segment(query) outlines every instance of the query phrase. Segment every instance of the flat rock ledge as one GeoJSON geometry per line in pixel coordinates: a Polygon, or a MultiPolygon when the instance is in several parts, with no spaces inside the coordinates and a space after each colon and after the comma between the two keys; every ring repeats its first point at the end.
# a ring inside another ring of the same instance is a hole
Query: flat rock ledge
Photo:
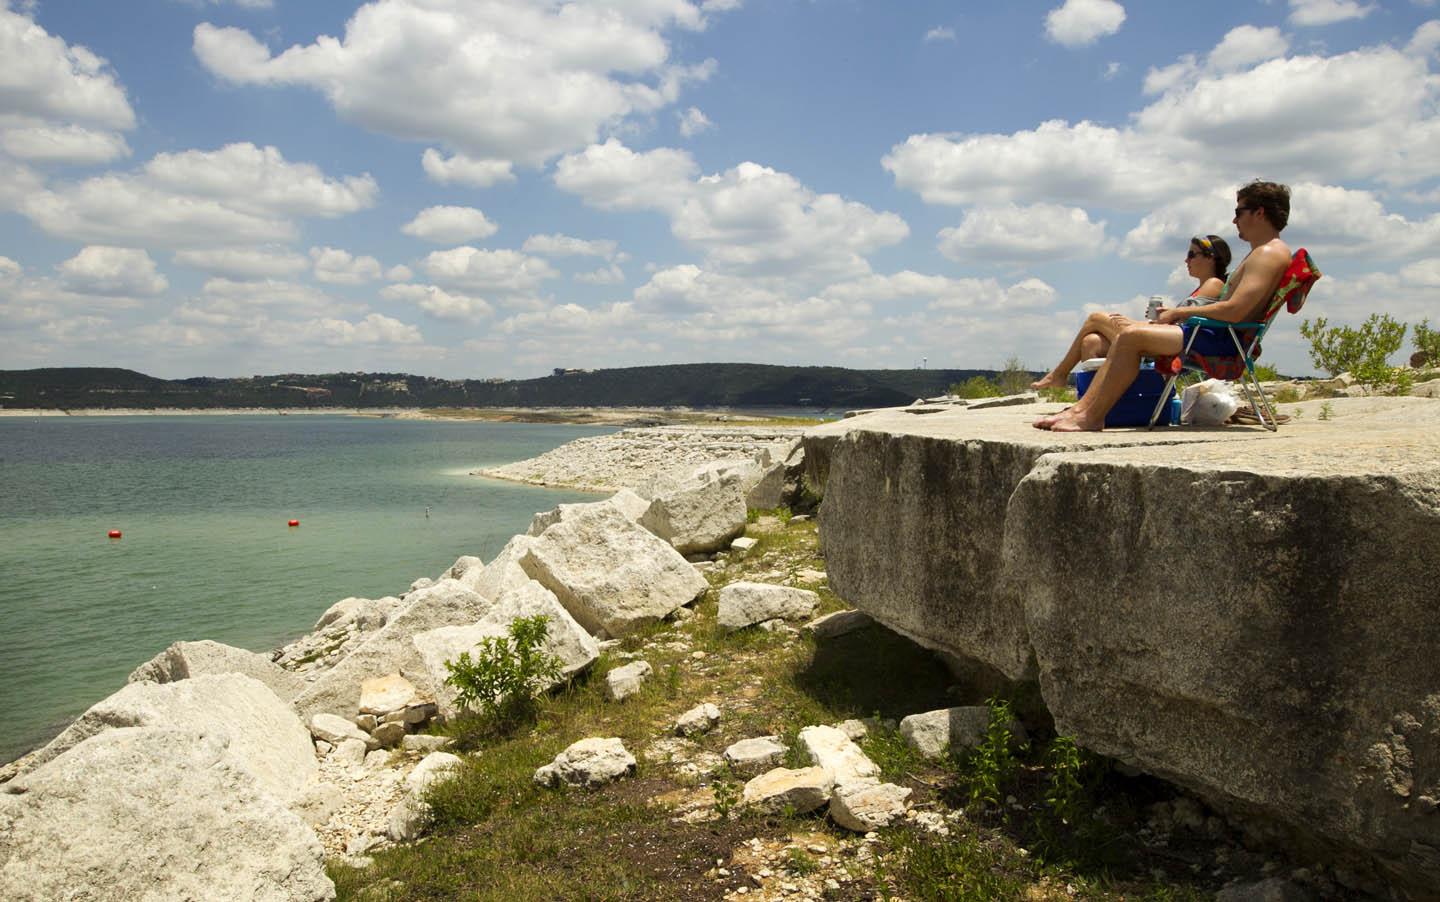
{"type": "Polygon", "coordinates": [[[624,429],[612,434],[582,438],[528,460],[474,471],[478,475],[522,483],[608,493],[637,488],[652,478],[673,473],[687,473],[705,464],[767,453],[772,460],[782,462],[805,430],[800,427],[756,427],[752,428],[668,426],[624,429]]]}
{"type": "Polygon", "coordinates": [[[803,440],[810,480],[823,489],[820,534],[832,591],[877,620],[964,665],[1037,684],[1058,730],[1091,749],[1188,788],[1220,808],[1275,824],[1292,843],[1370,867],[1404,898],[1435,898],[1440,883],[1440,595],[1440,401],[1413,397],[1349,399],[1281,405],[1293,419],[1273,435],[1258,427],[1187,427],[1066,435],[1035,430],[1028,424],[1059,405],[879,411],[811,429],[803,440]]]}

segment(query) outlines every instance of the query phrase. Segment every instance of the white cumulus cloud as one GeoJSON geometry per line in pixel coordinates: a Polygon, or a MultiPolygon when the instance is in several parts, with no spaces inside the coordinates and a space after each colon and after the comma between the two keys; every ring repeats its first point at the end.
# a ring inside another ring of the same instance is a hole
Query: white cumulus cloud
{"type": "Polygon", "coordinates": [[[470,207],[444,205],[426,208],[400,229],[402,233],[433,242],[456,243],[486,238],[498,232],[498,226],[489,220],[481,210],[470,207]]]}
{"type": "Polygon", "coordinates": [[[333,284],[358,285],[381,279],[382,269],[378,259],[368,255],[355,256],[344,250],[328,247],[311,248],[310,255],[314,264],[313,275],[319,281],[333,284]]]}
{"type": "Polygon", "coordinates": [[[74,257],[58,265],[61,285],[67,290],[78,293],[110,296],[139,297],[159,295],[168,289],[168,281],[157,269],[155,263],[144,250],[92,245],[84,248],[74,257]]]}
{"type": "Polygon", "coordinates": [[[714,64],[686,65],[672,61],[668,32],[705,27],[704,11],[687,0],[661,0],[603,5],[588,3],[542,4],[513,0],[475,3],[464,0],[374,0],[359,7],[347,22],[343,37],[318,36],[312,44],[294,46],[276,54],[246,30],[203,23],[194,29],[193,50],[200,62],[216,76],[234,84],[299,85],[322,91],[341,118],[391,137],[435,143],[474,160],[508,160],[534,165],[599,139],[602,133],[636,116],[648,116],[675,101],[686,81],[707,78],[714,64]]]}
{"type": "Polygon", "coordinates": [[[1008,204],[999,206],[979,206],[968,210],[959,226],[943,229],[939,234],[938,248],[946,258],[958,261],[994,261],[1037,262],[1046,260],[1094,258],[1106,249],[1105,222],[1091,222],[1086,210],[1052,204],[1037,204],[1025,206],[1008,204]]]}
{"type": "Polygon", "coordinates": [[[1333,24],[1338,22],[1365,18],[1379,7],[1375,4],[1361,4],[1352,0],[1289,0],[1290,11],[1289,20],[1292,24],[1299,26],[1319,26],[1333,24]]]}
{"type": "Polygon", "coordinates": [[[447,157],[433,148],[427,148],[422,157],[422,166],[427,175],[433,180],[440,183],[456,183],[478,188],[486,188],[504,182],[515,182],[512,163],[508,160],[486,159],[474,159],[458,153],[447,157]]]}
{"type": "Polygon", "coordinates": [[[1049,40],[1067,47],[1080,47],[1093,44],[1101,38],[1117,33],[1127,16],[1124,7],[1114,0],[1067,0],[1064,4],[1047,12],[1045,23],[1045,34],[1049,40]]]}

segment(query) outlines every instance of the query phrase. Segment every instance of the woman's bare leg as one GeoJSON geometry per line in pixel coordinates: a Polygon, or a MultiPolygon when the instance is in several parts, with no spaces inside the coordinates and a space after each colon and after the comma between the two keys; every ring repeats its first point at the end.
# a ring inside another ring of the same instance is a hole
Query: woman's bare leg
{"type": "Polygon", "coordinates": [[[1100,356],[1089,352],[1095,349],[1094,336],[1098,337],[1108,349],[1123,328],[1136,322],[1123,316],[1098,312],[1090,314],[1082,325],[1074,340],[1059,364],[1041,379],[1031,383],[1031,388],[1063,387],[1067,382],[1071,370],[1082,360],[1090,356],[1100,356]]]}
{"type": "Polygon", "coordinates": [[[1184,335],[1178,326],[1146,324],[1128,327],[1114,340],[1105,363],[1096,374],[1086,395],[1065,412],[1054,418],[1043,418],[1049,422],[1043,426],[1036,420],[1036,427],[1062,432],[1103,430],[1105,417],[1133,382],[1139,371],[1140,361],[1143,356],[1178,354],[1182,349],[1184,335]]]}

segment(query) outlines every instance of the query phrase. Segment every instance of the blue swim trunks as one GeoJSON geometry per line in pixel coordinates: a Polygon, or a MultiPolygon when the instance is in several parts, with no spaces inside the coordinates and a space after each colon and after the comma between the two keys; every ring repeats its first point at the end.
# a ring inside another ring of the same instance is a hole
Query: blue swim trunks
{"type": "MultiPolygon", "coordinates": [[[[1189,342],[1192,331],[1198,330],[1199,334],[1195,337],[1194,342],[1190,347],[1190,353],[1205,356],[1235,356],[1237,353],[1235,345],[1227,330],[1210,327],[1181,324],[1185,342],[1189,342]]],[[[1243,347],[1248,337],[1243,332],[1240,336],[1243,347]]]]}

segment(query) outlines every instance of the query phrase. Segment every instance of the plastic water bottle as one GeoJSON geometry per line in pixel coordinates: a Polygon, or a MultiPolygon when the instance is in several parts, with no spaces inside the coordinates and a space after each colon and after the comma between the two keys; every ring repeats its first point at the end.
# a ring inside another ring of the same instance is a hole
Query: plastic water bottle
{"type": "Polygon", "coordinates": [[[1180,397],[1177,395],[1172,397],[1169,406],[1169,421],[1170,425],[1175,426],[1181,425],[1181,419],[1182,405],[1180,397]]]}

